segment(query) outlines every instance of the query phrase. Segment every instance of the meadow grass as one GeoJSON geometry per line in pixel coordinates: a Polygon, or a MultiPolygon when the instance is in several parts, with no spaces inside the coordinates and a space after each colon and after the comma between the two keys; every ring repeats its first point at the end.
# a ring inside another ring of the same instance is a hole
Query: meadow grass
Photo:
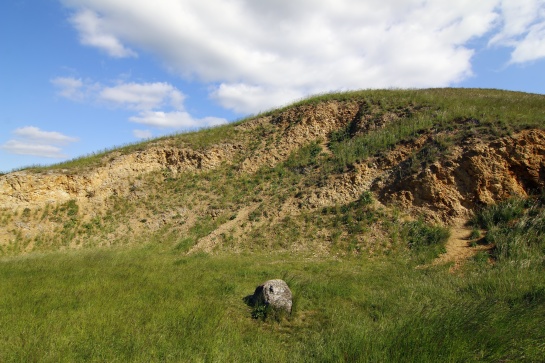
{"type": "Polygon", "coordinates": [[[463,274],[450,275],[446,266],[415,269],[420,260],[411,249],[393,256],[377,258],[340,258],[278,253],[227,255],[182,255],[174,246],[163,242],[132,248],[61,252],[5,258],[0,261],[0,361],[5,362],[129,362],[233,362],[250,361],[273,362],[337,362],[538,361],[545,355],[545,332],[541,326],[545,311],[545,281],[542,263],[520,267],[507,263],[489,264],[476,262],[469,264],[463,274]],[[273,278],[284,278],[294,292],[294,312],[290,318],[278,322],[252,319],[252,310],[243,301],[260,283],[273,278]]]}
{"type": "MultiPolygon", "coordinates": [[[[236,254],[184,254],[183,238],[175,233],[151,234],[132,247],[27,254],[0,258],[0,362],[234,362],[247,361],[276,362],[493,362],[504,361],[539,362],[545,354],[545,331],[541,326],[545,311],[545,250],[543,246],[544,198],[539,196],[527,200],[512,200],[481,210],[473,220],[475,228],[487,228],[483,244],[490,238],[494,245],[491,254],[480,253],[457,274],[448,273],[449,266],[429,266],[444,241],[447,231],[416,221],[401,225],[400,240],[407,245],[387,255],[371,258],[361,255],[327,256],[317,257],[310,253],[282,253],[270,251],[236,254]],[[294,293],[294,310],[291,316],[281,321],[252,319],[252,309],[242,301],[258,285],[271,278],[285,278],[294,293]],[[510,227],[510,235],[495,232],[510,227]]],[[[367,216],[372,199],[364,193],[353,205],[328,208],[319,214],[333,215],[328,223],[340,223],[350,230],[361,208],[367,216]]],[[[76,206],[69,202],[58,209],[70,214],[77,213],[76,206]]],[[[204,225],[191,233],[200,234],[204,225]]]]}

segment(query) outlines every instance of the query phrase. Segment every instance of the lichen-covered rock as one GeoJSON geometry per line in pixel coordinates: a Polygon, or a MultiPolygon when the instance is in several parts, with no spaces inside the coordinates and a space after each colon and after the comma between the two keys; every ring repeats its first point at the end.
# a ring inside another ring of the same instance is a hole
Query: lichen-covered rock
{"type": "Polygon", "coordinates": [[[279,311],[284,311],[289,314],[292,309],[292,293],[286,282],[280,279],[267,280],[264,284],[257,287],[252,298],[253,305],[267,305],[279,311]]]}

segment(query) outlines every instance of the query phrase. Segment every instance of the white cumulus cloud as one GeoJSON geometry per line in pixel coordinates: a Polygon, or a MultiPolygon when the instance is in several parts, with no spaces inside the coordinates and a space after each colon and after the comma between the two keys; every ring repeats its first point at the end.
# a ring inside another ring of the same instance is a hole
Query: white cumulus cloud
{"type": "Polygon", "coordinates": [[[58,94],[63,97],[74,100],[80,100],[84,98],[84,94],[82,90],[84,86],[83,80],[70,77],[58,77],[51,80],[51,83],[59,89],[58,94]]]}
{"type": "Polygon", "coordinates": [[[61,148],[51,145],[46,145],[36,144],[14,140],[9,140],[4,144],[0,146],[4,150],[12,154],[25,155],[37,156],[41,157],[61,159],[68,157],[63,153],[61,148]]]}
{"type": "Polygon", "coordinates": [[[510,63],[523,63],[537,60],[545,57],[545,1],[541,0],[502,0],[499,7],[501,12],[501,28],[489,41],[490,45],[513,47],[510,63]]]}
{"type": "Polygon", "coordinates": [[[103,50],[113,57],[121,58],[126,57],[133,57],[137,55],[136,53],[122,44],[113,33],[115,29],[114,27],[110,27],[108,22],[104,22],[98,15],[97,13],[87,9],[85,9],[78,12],[71,18],[71,22],[78,31],[80,36],[80,40],[82,44],[96,47],[103,50]]]}
{"type": "Polygon", "coordinates": [[[78,141],[78,138],[67,136],[59,132],[47,131],[40,130],[38,127],[30,126],[19,128],[13,131],[13,134],[22,138],[30,141],[34,141],[40,143],[49,143],[58,145],[62,145],[78,141]]]}
{"type": "Polygon", "coordinates": [[[208,117],[201,119],[195,119],[188,113],[184,111],[167,112],[159,111],[146,111],[138,114],[138,116],[134,116],[129,119],[132,122],[143,124],[145,125],[163,128],[188,129],[192,129],[202,127],[210,127],[226,123],[226,120],[222,118],[208,117]]]}
{"type": "Polygon", "coordinates": [[[13,154],[26,155],[30,155],[49,158],[66,158],[67,156],[63,151],[61,146],[78,141],[78,138],[67,136],[61,133],[52,131],[45,131],[33,126],[26,126],[13,131],[15,138],[7,141],[7,142],[0,146],[1,149],[13,154]]]}
{"type": "Polygon", "coordinates": [[[134,131],[133,129],[133,134],[136,138],[141,139],[148,139],[152,138],[153,134],[150,130],[145,130],[135,129],[134,131]]]}
{"type": "MultiPolygon", "coordinates": [[[[97,104],[104,104],[136,112],[136,114],[130,117],[129,121],[157,128],[184,129],[190,129],[208,127],[226,123],[226,119],[213,117],[195,118],[185,110],[184,104],[185,96],[182,92],[172,85],[164,82],[145,83],[125,82],[118,82],[112,86],[106,86],[88,81],[84,82],[79,79],[67,77],[59,77],[51,81],[59,90],[58,94],[69,99],[76,100],[86,99],[97,104]],[[79,98],[74,95],[81,95],[79,98]]],[[[132,134],[137,138],[149,138],[147,131],[135,130],[132,134]]]]}
{"type": "Polygon", "coordinates": [[[103,100],[131,109],[142,110],[149,110],[164,106],[167,102],[169,106],[178,109],[183,107],[184,95],[178,90],[170,84],[157,82],[159,83],[129,83],[121,84],[111,87],[106,87],[101,90],[98,97],[103,100]]]}
{"type": "MultiPolygon", "coordinates": [[[[158,56],[170,70],[188,78],[195,78],[212,85],[211,96],[225,107],[244,113],[268,109],[310,94],[335,90],[394,87],[425,87],[448,86],[472,75],[471,61],[474,51],[469,44],[472,39],[486,36],[491,38],[491,44],[513,48],[512,62],[520,63],[545,57],[544,0],[365,0],[322,0],[235,1],[215,0],[164,0],[157,2],[142,0],[61,0],[76,12],[74,18],[87,19],[81,23],[96,25],[75,26],[82,38],[88,33],[97,34],[116,40],[112,49],[126,49],[120,44],[127,43],[158,56]]],[[[102,49],[105,45],[88,43],[102,49]]]]}
{"type": "Polygon", "coordinates": [[[75,101],[85,101],[91,98],[95,97],[95,95],[101,88],[100,84],[90,81],[92,80],[70,77],[57,77],[50,80],[57,90],[57,95],[75,101]]]}
{"type": "Polygon", "coordinates": [[[272,106],[286,104],[295,100],[303,98],[306,95],[296,89],[286,88],[280,88],[257,86],[252,86],[245,84],[222,84],[214,90],[211,96],[218,101],[221,105],[238,113],[245,114],[267,111],[272,106]]]}

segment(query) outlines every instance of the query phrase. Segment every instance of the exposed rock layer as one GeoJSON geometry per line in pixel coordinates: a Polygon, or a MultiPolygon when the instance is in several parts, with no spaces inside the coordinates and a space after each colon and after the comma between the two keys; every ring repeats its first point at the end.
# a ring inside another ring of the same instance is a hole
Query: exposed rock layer
{"type": "Polygon", "coordinates": [[[85,204],[91,202],[99,203],[113,195],[125,195],[130,189],[134,179],[144,174],[163,169],[176,173],[214,168],[226,160],[230,159],[237,148],[235,145],[220,145],[203,152],[199,152],[185,148],[163,147],[156,146],[144,151],[139,151],[126,155],[110,155],[106,165],[84,172],[73,174],[53,171],[44,173],[37,173],[25,171],[16,172],[0,176],[0,205],[4,208],[14,209],[40,206],[50,203],[60,203],[73,199],[85,204]]]}
{"type": "MultiPolygon", "coordinates": [[[[237,163],[240,173],[254,173],[261,167],[271,167],[287,159],[291,153],[313,141],[318,141],[326,154],[332,152],[327,148],[333,131],[348,130],[353,137],[383,127],[415,111],[411,104],[402,109],[381,111],[362,101],[329,101],[316,104],[299,106],[248,121],[236,126],[236,131],[252,139],[239,138],[228,143],[211,146],[202,151],[158,143],[144,150],[124,155],[117,153],[109,154],[100,167],[74,173],[67,171],[52,171],[41,173],[22,171],[0,176],[0,205],[3,210],[21,211],[26,208],[41,208],[48,204],[60,204],[73,199],[91,215],[104,208],[105,201],[112,196],[128,196],[137,188],[139,193],[148,193],[137,186],[138,179],[151,172],[164,170],[172,174],[210,170],[226,163],[237,163]]],[[[424,167],[412,164],[415,155],[428,146],[433,135],[424,133],[417,138],[397,145],[389,150],[353,165],[345,172],[330,175],[323,183],[306,188],[285,203],[277,217],[305,208],[312,210],[326,206],[349,203],[358,199],[363,192],[371,191],[379,202],[385,205],[394,205],[412,213],[449,224],[458,219],[467,218],[475,208],[517,195],[524,196],[545,187],[545,130],[532,129],[491,140],[482,140],[471,136],[450,146],[448,151],[424,167]]],[[[221,229],[202,240],[205,245],[214,246],[220,235],[235,229],[248,218],[248,213],[239,213],[221,229]]],[[[146,216],[146,226],[161,226],[165,220],[180,215],[189,218],[190,213],[175,211],[170,215],[146,216]]],[[[14,226],[35,237],[42,230],[54,230],[45,219],[36,228],[29,224],[14,226]]],[[[7,243],[10,234],[0,229],[0,243],[7,243]]]]}

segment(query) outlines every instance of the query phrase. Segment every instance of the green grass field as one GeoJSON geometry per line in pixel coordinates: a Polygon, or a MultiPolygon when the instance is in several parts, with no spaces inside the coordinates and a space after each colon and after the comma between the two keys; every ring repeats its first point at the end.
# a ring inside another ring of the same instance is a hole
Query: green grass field
{"type": "Polygon", "coordinates": [[[479,254],[456,274],[448,273],[448,266],[417,268],[426,252],[424,247],[409,249],[389,256],[340,258],[278,253],[259,254],[181,255],[173,245],[154,242],[140,247],[60,252],[4,258],[0,263],[0,362],[234,362],[509,362],[540,362],[545,356],[545,277],[544,234],[535,234],[545,225],[542,201],[536,199],[531,202],[509,202],[485,211],[474,222],[487,224],[491,231],[525,223],[525,229],[510,228],[509,240],[502,242],[500,233],[493,234],[497,247],[513,239],[526,241],[525,254],[505,254],[502,248],[492,249],[493,265],[479,254]],[[251,309],[242,302],[261,283],[270,278],[285,278],[294,292],[294,313],[282,321],[253,319],[251,309]]]}

